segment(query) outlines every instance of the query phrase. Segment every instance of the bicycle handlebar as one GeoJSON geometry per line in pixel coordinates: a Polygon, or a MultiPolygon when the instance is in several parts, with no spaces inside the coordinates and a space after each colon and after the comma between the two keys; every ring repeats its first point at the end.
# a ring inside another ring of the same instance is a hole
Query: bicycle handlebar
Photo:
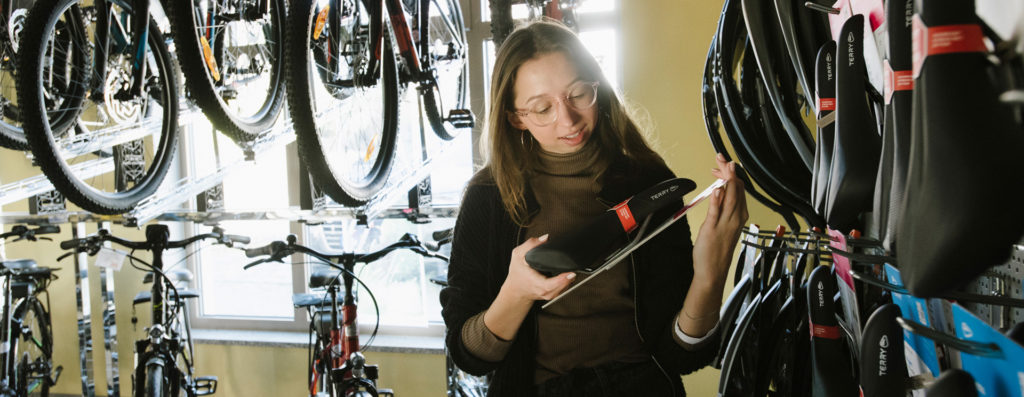
{"type": "Polygon", "coordinates": [[[60,227],[53,225],[42,225],[33,229],[24,225],[14,225],[10,232],[0,234],[0,240],[10,237],[18,236],[18,238],[13,241],[25,240],[36,241],[36,236],[44,234],[54,234],[60,232],[60,227]]]}
{"type": "Polygon", "coordinates": [[[335,261],[352,260],[353,262],[370,263],[377,261],[393,251],[399,249],[408,249],[424,257],[433,257],[447,261],[448,258],[435,252],[424,244],[414,234],[406,233],[397,241],[377,251],[364,254],[345,253],[339,254],[326,254],[296,243],[297,239],[295,235],[288,235],[287,242],[281,241],[276,241],[264,246],[245,250],[247,256],[251,258],[261,256],[270,256],[270,258],[258,260],[246,265],[242,269],[247,269],[259,264],[271,261],[279,261],[286,256],[293,253],[304,253],[315,257],[329,263],[334,263],[335,261]]]}
{"type": "Polygon", "coordinates": [[[205,233],[181,240],[175,241],[171,241],[161,244],[151,241],[130,241],[111,235],[109,231],[105,229],[100,229],[96,234],[82,238],[67,240],[60,243],[60,247],[65,250],[74,249],[80,249],[85,250],[98,249],[100,243],[107,241],[132,249],[152,250],[160,245],[167,249],[183,248],[190,244],[203,239],[212,239],[217,240],[217,243],[231,246],[235,243],[247,244],[252,240],[248,237],[239,235],[225,234],[219,227],[215,227],[212,233],[205,233]]]}

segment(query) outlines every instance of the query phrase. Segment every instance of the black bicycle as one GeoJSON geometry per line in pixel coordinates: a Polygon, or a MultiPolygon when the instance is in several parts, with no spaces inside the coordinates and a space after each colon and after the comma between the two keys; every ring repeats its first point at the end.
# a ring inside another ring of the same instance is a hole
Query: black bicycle
{"type": "MultiPolygon", "coordinates": [[[[0,261],[0,275],[4,280],[3,320],[0,327],[4,348],[0,350],[0,360],[3,366],[2,379],[0,383],[0,396],[24,396],[33,395],[48,396],[50,388],[56,383],[62,371],[61,365],[54,367],[52,362],[53,340],[50,318],[48,285],[56,276],[53,268],[39,266],[31,259],[0,261]]],[[[0,240],[16,237],[13,241],[46,239],[37,235],[59,233],[60,229],[56,226],[41,226],[33,228],[17,224],[9,232],[0,234],[0,240]]]]}
{"type": "Polygon", "coordinates": [[[366,253],[326,254],[298,244],[295,234],[287,236],[286,241],[275,241],[263,247],[247,249],[245,254],[250,257],[270,256],[247,265],[246,269],[265,262],[280,261],[291,254],[298,253],[309,255],[331,268],[315,272],[310,276],[309,287],[316,292],[309,294],[297,294],[292,298],[295,306],[307,309],[311,321],[310,332],[315,341],[311,347],[311,360],[308,371],[310,397],[323,392],[332,397],[367,396],[394,396],[390,389],[378,389],[376,382],[379,371],[377,365],[369,365],[361,351],[376,335],[379,325],[379,320],[366,344],[360,347],[358,327],[356,319],[357,305],[357,290],[353,284],[357,282],[367,291],[376,309],[377,302],[372,292],[354,273],[356,263],[369,264],[379,260],[395,250],[407,249],[425,257],[437,258],[447,261],[446,257],[435,252],[437,247],[429,247],[412,234],[406,233],[396,242],[377,251],[366,253]]]}
{"type": "Polygon", "coordinates": [[[341,205],[356,206],[364,204],[385,186],[394,160],[399,122],[399,97],[408,83],[417,84],[426,117],[434,132],[443,140],[453,139],[461,130],[474,126],[473,114],[467,109],[468,73],[468,48],[461,8],[456,0],[294,0],[290,3],[286,53],[288,99],[300,156],[323,191],[341,205]]]}
{"type": "Polygon", "coordinates": [[[163,264],[163,252],[168,249],[184,248],[193,243],[207,238],[230,247],[235,243],[245,244],[251,241],[248,237],[226,234],[218,227],[211,233],[200,234],[180,241],[170,241],[168,226],[155,224],[146,227],[146,240],[139,242],[125,240],[111,235],[107,230],[101,229],[95,234],[82,238],[61,242],[61,248],[96,255],[102,248],[102,244],[109,241],[130,249],[151,251],[153,263],[147,263],[131,254],[126,255],[133,267],[151,273],[152,287],[148,294],[143,293],[135,298],[136,303],[150,301],[152,309],[152,325],[146,328],[147,338],[136,341],[135,348],[137,360],[133,380],[133,395],[137,397],[192,396],[208,395],[216,392],[217,377],[194,377],[193,370],[194,354],[190,329],[187,322],[181,315],[186,299],[199,297],[198,292],[178,289],[175,283],[181,279],[166,273],[163,264]]]}

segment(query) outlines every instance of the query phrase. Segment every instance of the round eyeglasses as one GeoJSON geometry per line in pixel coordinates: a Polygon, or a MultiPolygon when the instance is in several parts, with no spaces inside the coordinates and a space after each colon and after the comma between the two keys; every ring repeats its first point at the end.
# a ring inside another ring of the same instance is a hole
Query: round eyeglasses
{"type": "Polygon", "coordinates": [[[580,82],[571,87],[568,94],[563,96],[541,96],[530,101],[528,109],[516,109],[510,113],[520,117],[526,118],[538,126],[544,126],[549,125],[557,121],[559,112],[556,106],[562,104],[566,104],[570,107],[577,110],[584,110],[593,106],[596,102],[597,96],[597,92],[600,82],[580,82]]]}

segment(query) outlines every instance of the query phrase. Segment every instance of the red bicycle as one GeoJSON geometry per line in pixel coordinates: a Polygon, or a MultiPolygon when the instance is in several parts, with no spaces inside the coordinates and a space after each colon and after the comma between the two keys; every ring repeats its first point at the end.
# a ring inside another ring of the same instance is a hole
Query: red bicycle
{"type": "MultiPolygon", "coordinates": [[[[379,366],[367,364],[365,356],[361,352],[356,316],[357,310],[357,292],[354,283],[358,282],[367,292],[376,309],[377,302],[372,292],[354,273],[356,263],[368,264],[381,259],[394,250],[407,249],[423,256],[437,258],[447,261],[446,257],[436,253],[434,248],[429,248],[414,235],[406,233],[396,242],[375,252],[361,254],[357,253],[326,254],[298,244],[295,234],[287,236],[286,242],[276,241],[265,246],[246,250],[246,255],[250,257],[270,256],[244,266],[247,269],[262,263],[274,261],[281,262],[283,258],[295,253],[307,254],[327,264],[331,269],[314,272],[310,277],[309,288],[320,291],[310,294],[296,294],[293,298],[294,306],[308,309],[312,323],[310,332],[315,335],[309,369],[309,394],[314,396],[324,393],[332,397],[395,396],[391,389],[377,389],[379,366]]],[[[380,323],[374,327],[370,340],[375,336],[380,323]]]]}

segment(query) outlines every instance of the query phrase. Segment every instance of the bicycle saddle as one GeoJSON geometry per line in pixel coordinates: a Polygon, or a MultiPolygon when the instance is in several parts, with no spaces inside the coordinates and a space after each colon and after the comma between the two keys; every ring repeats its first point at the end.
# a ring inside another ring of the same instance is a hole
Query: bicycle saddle
{"type": "MultiPolygon", "coordinates": [[[[149,302],[152,298],[152,292],[147,290],[148,291],[140,291],[133,299],[133,305],[137,305],[141,303],[149,302]]],[[[199,298],[199,292],[194,290],[188,289],[178,289],[178,296],[180,299],[199,298]]],[[[169,292],[168,296],[172,299],[174,299],[174,295],[173,292],[169,292]]]]}
{"type": "Polygon", "coordinates": [[[864,15],[854,15],[843,24],[836,52],[836,107],[835,132],[826,211],[826,220],[833,229],[848,231],[858,227],[860,214],[871,209],[875,180],[880,152],[880,139],[866,94],[865,64],[863,57],[863,41],[864,15]]]}
{"type": "Polygon", "coordinates": [[[326,287],[336,282],[340,275],[340,271],[333,269],[320,270],[314,271],[311,275],[309,281],[309,288],[313,289],[326,287]]]}
{"type": "MultiPolygon", "coordinates": [[[[317,293],[305,293],[295,294],[292,296],[293,306],[296,308],[304,308],[313,306],[330,305],[331,303],[327,293],[325,292],[321,292],[317,293]]],[[[343,296],[339,295],[336,299],[339,305],[342,304],[343,296]]]]}
{"type": "Polygon", "coordinates": [[[836,107],[835,88],[835,69],[836,45],[834,41],[830,41],[821,47],[818,53],[816,63],[816,85],[818,129],[818,138],[816,142],[814,166],[812,173],[812,190],[811,195],[815,211],[819,214],[825,215],[827,207],[827,197],[830,175],[835,132],[834,111],[836,107]]]}
{"type": "MultiPolygon", "coordinates": [[[[660,183],[636,194],[586,223],[581,227],[562,235],[552,236],[547,242],[528,251],[525,256],[526,262],[537,271],[551,275],[569,271],[592,272],[611,253],[622,246],[627,240],[627,235],[658,210],[669,208],[674,212],[684,205],[681,197],[697,188],[694,181],[683,178],[674,178],[660,183]]],[[[652,220],[655,226],[661,220],[652,220]]]]}
{"type": "Polygon", "coordinates": [[[1014,120],[1011,108],[998,100],[1001,90],[991,79],[995,71],[990,63],[974,1],[935,0],[918,4],[915,26],[922,38],[914,45],[927,53],[915,58],[915,83],[911,155],[897,238],[897,255],[906,288],[915,296],[930,297],[955,288],[973,279],[990,267],[1005,262],[1024,231],[1024,208],[1018,200],[1024,192],[1020,176],[1024,174],[1024,165],[1019,158],[1024,149],[1024,135],[1014,120]],[[932,29],[937,38],[926,40],[932,29]],[[951,36],[958,40],[946,41],[951,36]]]}
{"type": "Polygon", "coordinates": [[[835,278],[827,266],[820,266],[812,271],[806,290],[811,337],[812,395],[816,397],[829,396],[849,396],[854,397],[858,395],[853,369],[849,359],[851,355],[843,339],[836,315],[836,303],[832,300],[838,291],[835,278]]]}
{"type": "Polygon", "coordinates": [[[974,378],[968,372],[958,369],[950,369],[943,372],[940,376],[931,386],[926,389],[925,394],[926,397],[978,397],[974,378]]]}
{"type": "Polygon", "coordinates": [[[23,270],[35,268],[37,267],[37,262],[32,259],[18,259],[12,260],[0,261],[0,268],[6,268],[12,270],[23,270]]]}
{"type": "Polygon", "coordinates": [[[904,353],[903,331],[896,321],[901,314],[899,307],[891,302],[881,306],[872,313],[863,330],[860,349],[860,381],[861,391],[864,396],[879,397],[904,397],[906,393],[906,383],[908,376],[904,353]]]}
{"type": "MultiPolygon", "coordinates": [[[[888,146],[887,150],[891,157],[891,175],[888,188],[883,192],[876,191],[876,207],[875,212],[880,214],[875,221],[880,228],[879,235],[886,250],[893,250],[902,199],[905,187],[910,151],[911,128],[913,99],[913,88],[911,50],[912,44],[910,28],[904,23],[886,24],[889,37],[888,56],[885,68],[886,78],[884,135],[889,135],[885,142],[888,146]]],[[[900,20],[905,18],[906,6],[914,0],[889,1],[886,5],[887,20],[900,20]]]]}

